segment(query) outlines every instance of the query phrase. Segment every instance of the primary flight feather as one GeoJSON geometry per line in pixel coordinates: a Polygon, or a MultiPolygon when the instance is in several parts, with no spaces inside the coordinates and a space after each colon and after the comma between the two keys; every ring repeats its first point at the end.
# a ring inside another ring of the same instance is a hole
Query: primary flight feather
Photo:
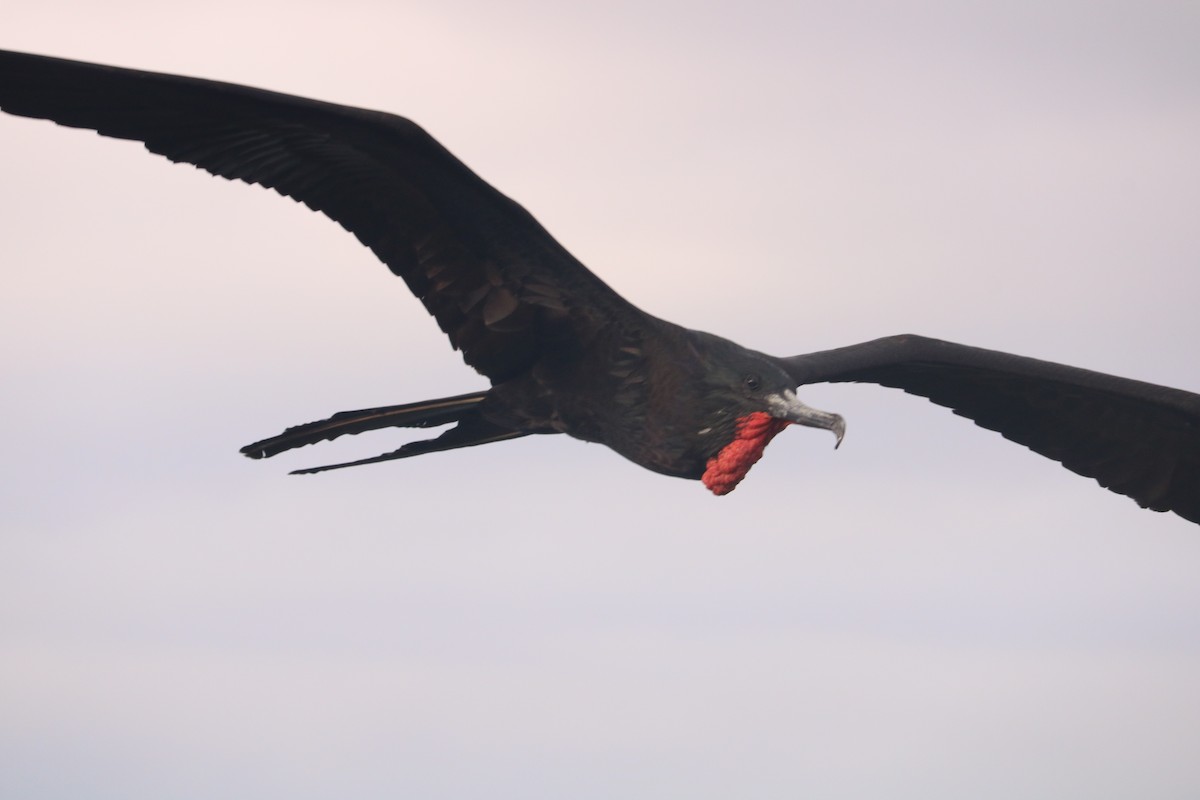
{"type": "Polygon", "coordinates": [[[796,388],[815,382],[870,382],[923,396],[1156,511],[1171,511],[1200,524],[1200,395],[1023,357],[906,334],[783,359],[653,317],[628,303],[569,254],[523,208],[488,185],[418,126],[401,117],[212,81],[0,51],[0,109],[141,142],[151,151],[226,178],[259,184],[306,204],[344,226],[407,283],[468,363],[492,383],[486,391],[410,404],[344,412],[247,446],[241,452],[256,459],[338,436],[381,428],[453,425],[438,437],[411,443],[379,457],[305,470],[309,472],[400,458],[542,433],[562,433],[603,444],[655,472],[700,480],[717,495],[733,491],[773,437],[790,423],[828,429],[841,441],[845,426],[841,416],[811,408],[797,398],[796,388]]]}

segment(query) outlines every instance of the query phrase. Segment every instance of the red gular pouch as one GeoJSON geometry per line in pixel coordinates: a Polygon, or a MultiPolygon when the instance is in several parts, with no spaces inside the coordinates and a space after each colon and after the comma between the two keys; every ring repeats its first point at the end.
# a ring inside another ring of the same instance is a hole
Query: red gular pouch
{"type": "Polygon", "coordinates": [[[707,462],[706,469],[701,479],[706,488],[718,496],[730,493],[745,477],[751,468],[762,456],[766,446],[777,434],[792,423],[788,420],[780,419],[761,411],[756,411],[737,420],[735,438],[707,462]]]}

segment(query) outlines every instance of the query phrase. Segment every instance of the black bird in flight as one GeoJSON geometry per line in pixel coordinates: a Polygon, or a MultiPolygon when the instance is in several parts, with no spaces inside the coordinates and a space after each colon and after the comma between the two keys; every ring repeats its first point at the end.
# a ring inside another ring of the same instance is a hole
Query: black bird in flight
{"type": "Polygon", "coordinates": [[[417,403],[344,412],[244,447],[242,453],[258,459],[307,444],[391,426],[426,427],[453,424],[443,434],[373,458],[304,470],[310,472],[401,458],[542,433],[561,433],[603,444],[653,472],[703,481],[717,495],[732,491],[776,434],[791,423],[845,433],[841,416],[808,407],[797,398],[796,388],[815,382],[869,382],[925,397],[1156,511],[1171,511],[1200,524],[1200,395],[1044,361],[911,335],[901,335],[786,359],[756,352],[716,336],[657,319],[624,300],[561,247],[526,210],[485,183],[416,124],[401,117],[212,81],[0,51],[0,109],[143,143],[150,151],[223,177],[263,185],[329,216],[371,249],[418,297],[468,364],[491,381],[489,390],[417,403]]]}

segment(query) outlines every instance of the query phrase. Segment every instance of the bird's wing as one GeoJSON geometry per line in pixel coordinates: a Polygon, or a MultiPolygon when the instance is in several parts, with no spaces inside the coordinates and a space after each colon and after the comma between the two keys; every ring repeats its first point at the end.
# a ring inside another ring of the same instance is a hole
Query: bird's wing
{"type": "Polygon", "coordinates": [[[539,335],[551,320],[590,324],[579,317],[639,313],[562,248],[527,211],[483,181],[415,123],[400,117],[218,82],[0,51],[0,108],[12,114],[52,120],[63,125],[97,130],[101,135],[142,141],[149,150],[175,161],[191,163],[217,175],[268,187],[334,219],[372,250],[417,295],[470,365],[496,382],[531,366],[545,342],[539,335]]]}
{"type": "Polygon", "coordinates": [[[1078,474],[1095,478],[1102,486],[1132,498],[1145,508],[1173,512],[1200,524],[1200,395],[1030,358],[911,335],[903,335],[779,360],[798,385],[820,382],[868,382],[896,388],[925,398],[1058,462],[1078,474]]]}

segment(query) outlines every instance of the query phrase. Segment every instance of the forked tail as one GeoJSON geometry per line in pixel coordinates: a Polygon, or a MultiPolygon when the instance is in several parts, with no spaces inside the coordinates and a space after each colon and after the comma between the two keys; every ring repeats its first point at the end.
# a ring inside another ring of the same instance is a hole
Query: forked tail
{"type": "Polygon", "coordinates": [[[355,434],[388,427],[431,427],[453,423],[457,424],[434,439],[407,443],[396,451],[367,459],[293,471],[293,474],[307,474],[345,467],[378,462],[520,437],[527,434],[499,426],[487,420],[478,413],[478,407],[487,392],[473,393],[409,404],[340,412],[327,419],[288,428],[283,433],[240,448],[241,453],[251,458],[267,458],[288,450],[349,434],[355,434]]]}

